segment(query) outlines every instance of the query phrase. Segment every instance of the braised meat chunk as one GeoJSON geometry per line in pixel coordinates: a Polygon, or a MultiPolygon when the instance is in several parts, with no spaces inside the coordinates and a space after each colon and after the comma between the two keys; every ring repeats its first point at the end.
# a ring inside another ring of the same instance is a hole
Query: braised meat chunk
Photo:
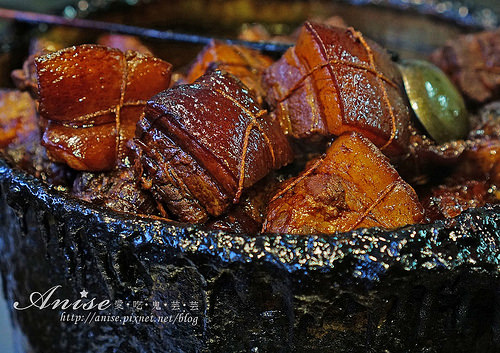
{"type": "Polygon", "coordinates": [[[500,30],[496,30],[472,34],[464,35],[452,41],[447,42],[444,46],[436,50],[431,56],[431,60],[447,74],[461,91],[464,96],[473,102],[478,103],[483,103],[500,98],[500,30]]]}
{"type": "Polygon", "coordinates": [[[221,190],[204,168],[190,155],[183,150],[162,131],[153,126],[146,117],[139,122],[138,127],[139,138],[134,140],[131,146],[141,163],[136,174],[140,176],[143,189],[149,190],[157,201],[158,210],[163,216],[167,216],[167,210],[183,221],[193,223],[200,223],[207,220],[210,211],[215,214],[220,214],[229,206],[230,201],[221,190]],[[203,198],[206,208],[196,197],[203,198]]]}
{"type": "Polygon", "coordinates": [[[35,59],[35,63],[38,80],[39,114],[47,121],[43,137],[43,143],[47,148],[50,157],[57,161],[66,163],[71,167],[78,170],[97,171],[113,169],[126,154],[126,142],[134,137],[136,124],[142,114],[147,99],[169,86],[170,81],[171,65],[154,57],[130,51],[123,53],[118,50],[96,45],[84,45],[67,48],[35,59]]]}
{"type": "Polygon", "coordinates": [[[36,103],[27,92],[22,92],[14,90],[0,90],[0,152],[10,163],[34,176],[39,178],[53,185],[62,186],[70,186],[73,178],[73,172],[64,165],[52,162],[47,156],[45,148],[41,146],[40,135],[39,120],[36,110],[36,103]]]}
{"type": "Polygon", "coordinates": [[[487,105],[479,111],[480,121],[478,125],[471,131],[468,141],[468,147],[461,160],[456,172],[462,179],[481,179],[486,180],[497,187],[500,187],[500,102],[495,102],[487,105]]]}
{"type": "Polygon", "coordinates": [[[396,171],[376,146],[363,136],[357,133],[348,133],[342,135],[334,141],[324,156],[311,163],[300,176],[291,180],[274,196],[269,205],[263,231],[277,233],[303,234],[343,232],[362,227],[371,227],[376,226],[391,229],[419,222],[423,219],[423,211],[415,191],[401,179],[396,171]]]}
{"type": "Polygon", "coordinates": [[[156,210],[155,203],[150,194],[141,189],[137,177],[134,172],[135,168],[124,168],[115,171],[104,173],[97,173],[84,172],[76,178],[73,185],[72,194],[77,197],[88,202],[98,205],[102,205],[119,212],[126,212],[145,215],[152,215],[156,214],[156,210]]]}
{"type": "Polygon", "coordinates": [[[413,166],[413,168],[405,170],[405,174],[410,174],[410,170],[417,176],[421,176],[415,169],[425,167],[429,173],[430,166],[434,165],[434,176],[430,180],[423,180],[419,192],[425,210],[427,223],[440,219],[456,217],[466,210],[500,202],[500,193],[497,189],[500,185],[500,102],[494,102],[483,107],[475,118],[474,127],[466,140],[453,141],[449,143],[438,145],[429,144],[427,139],[419,144],[421,149],[415,159],[403,167],[413,166]],[[443,174],[441,178],[435,178],[438,173],[443,174]],[[428,165],[423,165],[422,161],[428,165]]]}
{"type": "MultiPolygon", "coordinates": [[[[500,203],[500,103],[482,107],[467,103],[446,74],[427,61],[405,59],[395,63],[384,49],[335,17],[326,21],[307,21],[288,37],[272,37],[262,25],[254,25],[241,34],[245,39],[287,41],[288,50],[276,61],[257,50],[213,39],[198,55],[188,71],[172,72],[172,65],[156,57],[135,37],[111,34],[99,37],[96,43],[58,49],[63,44],[47,38],[36,42],[22,69],[11,74],[19,91],[0,91],[0,151],[8,162],[68,191],[74,197],[121,212],[195,224],[204,223],[205,229],[239,233],[329,234],[371,227],[395,229],[406,225],[455,217],[469,208],[500,203]]],[[[480,103],[500,98],[498,31],[465,36],[435,52],[432,59],[446,71],[471,102],[480,103]]],[[[165,54],[185,67],[178,52],[165,54]]]]}
{"type": "Polygon", "coordinates": [[[161,92],[149,101],[145,111],[145,117],[138,124],[137,137],[134,141],[133,146],[137,156],[142,162],[142,175],[143,185],[151,190],[157,201],[168,209],[182,221],[201,222],[207,219],[208,215],[217,216],[223,212],[234,202],[238,201],[243,190],[253,185],[272,170],[279,168],[292,160],[291,149],[277,122],[270,119],[266,111],[261,110],[254,97],[239,80],[229,73],[218,70],[203,76],[193,84],[180,86],[161,92]]]}
{"type": "Polygon", "coordinates": [[[399,72],[387,53],[379,46],[351,28],[338,28],[306,22],[301,31],[296,45],[288,50],[281,59],[267,69],[263,80],[268,89],[268,101],[275,109],[281,125],[288,134],[300,138],[317,135],[339,135],[347,131],[355,131],[359,132],[376,144],[387,154],[400,155],[407,147],[408,139],[409,111],[402,92],[402,80],[399,72]]]}
{"type": "Polygon", "coordinates": [[[240,79],[255,95],[260,102],[265,94],[264,88],[262,87],[261,76],[265,69],[273,63],[272,59],[255,50],[236,45],[227,44],[213,39],[203,50],[199,55],[190,69],[187,78],[187,82],[191,83],[207,72],[208,70],[219,69],[225,70],[240,79]]]}
{"type": "Polygon", "coordinates": [[[216,229],[223,230],[234,233],[251,233],[255,234],[260,232],[266,213],[266,209],[269,201],[279,188],[282,180],[282,171],[272,173],[248,189],[244,192],[239,203],[235,205],[222,215],[216,218],[211,220],[204,225],[211,229],[216,229]]]}
{"type": "Polygon", "coordinates": [[[0,148],[5,148],[11,143],[16,140],[22,140],[28,138],[33,133],[38,130],[38,118],[36,117],[35,102],[29,97],[28,93],[11,90],[0,90],[0,148]]]}
{"type": "Polygon", "coordinates": [[[488,203],[493,203],[498,202],[493,194],[489,192],[490,187],[489,183],[485,181],[467,180],[467,181],[462,180],[453,182],[432,188],[430,194],[422,198],[422,203],[425,209],[426,217],[428,222],[433,222],[440,219],[456,217],[466,210],[472,208],[484,206],[488,203]]]}

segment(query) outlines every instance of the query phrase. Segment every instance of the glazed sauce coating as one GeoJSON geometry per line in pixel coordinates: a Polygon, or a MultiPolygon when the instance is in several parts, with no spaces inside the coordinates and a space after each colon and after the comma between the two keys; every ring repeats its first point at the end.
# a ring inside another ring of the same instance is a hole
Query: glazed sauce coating
{"type": "MultiPolygon", "coordinates": [[[[257,51],[215,41],[206,46],[191,67],[186,80],[190,83],[169,89],[171,65],[149,55],[131,51],[125,52],[98,45],[72,47],[26,61],[24,70],[14,75],[20,88],[32,90],[35,82],[43,133],[43,141],[52,159],[86,172],[77,177],[72,193],[81,199],[123,212],[155,216],[191,223],[205,223],[208,228],[237,232],[263,232],[304,234],[344,232],[363,227],[378,227],[393,229],[409,224],[457,216],[468,208],[498,202],[500,175],[498,121],[490,119],[476,128],[467,141],[454,141],[439,145],[419,132],[410,122],[407,103],[402,92],[399,72],[384,50],[353,29],[307,22],[296,34],[297,44],[275,63],[257,51]],[[398,163],[398,171],[409,181],[418,185],[424,200],[425,214],[415,192],[389,163],[381,151],[398,163]],[[286,134],[294,138],[300,158],[291,168],[268,174],[293,160],[286,134]],[[326,143],[337,136],[323,156],[312,160],[325,150],[326,143]],[[310,160],[301,174],[281,182],[303,168],[306,160],[310,160]],[[270,115],[265,109],[264,98],[274,110],[270,115]],[[452,173],[444,180],[437,169],[452,173]]],[[[37,145],[38,117],[33,113],[27,124],[21,123],[30,113],[17,114],[13,104],[7,104],[8,111],[1,123],[0,143],[11,146],[37,145]],[[30,137],[23,138],[24,124],[30,137]]],[[[482,58],[490,58],[474,74],[492,73],[490,78],[480,78],[483,85],[494,91],[496,37],[490,33],[472,37],[452,54],[464,56],[470,48],[480,45],[482,58]]],[[[101,42],[124,49],[146,50],[136,38],[112,35],[101,38],[101,42]]],[[[58,165],[47,161],[44,148],[39,146],[35,157],[45,162],[33,166],[45,171],[58,165]]],[[[464,74],[465,58],[455,57],[457,65],[448,63],[450,70],[464,74]]],[[[8,94],[0,100],[9,103],[8,94]]],[[[29,161],[30,153],[21,152],[29,161]]]]}
{"type": "Polygon", "coordinates": [[[403,153],[406,149],[409,136],[408,126],[410,122],[408,108],[401,89],[402,82],[399,72],[387,53],[376,44],[365,38],[358,32],[351,28],[338,28],[307,22],[303,26],[296,45],[288,50],[281,59],[266,70],[264,80],[268,88],[268,102],[275,108],[283,129],[292,136],[300,138],[317,135],[339,135],[347,131],[357,131],[367,137],[387,154],[396,155],[403,153]]]}
{"type": "Polygon", "coordinates": [[[66,163],[71,167],[78,170],[97,171],[113,169],[126,154],[126,142],[135,135],[135,126],[143,111],[147,99],[169,86],[171,70],[171,65],[154,57],[133,52],[122,53],[118,50],[96,45],[84,45],[70,48],[36,58],[35,63],[38,79],[39,113],[47,122],[42,142],[54,160],[66,163]]]}
{"type": "Polygon", "coordinates": [[[265,94],[265,90],[262,86],[261,78],[263,71],[273,63],[272,59],[256,50],[251,49],[236,45],[227,44],[213,39],[200,53],[189,71],[186,79],[188,83],[192,83],[207,72],[216,68],[224,70],[232,74],[241,80],[255,95],[260,103],[265,94]]]}
{"type": "MultiPolygon", "coordinates": [[[[292,161],[291,147],[276,122],[271,120],[266,111],[261,110],[255,98],[245,86],[235,76],[223,71],[215,71],[201,77],[193,84],[180,86],[162,92],[151,99],[146,108],[145,117],[139,124],[136,146],[136,154],[149,157],[151,161],[144,166],[143,178],[150,181],[153,188],[157,185],[177,185],[176,190],[187,199],[192,200],[191,205],[199,204],[198,208],[213,216],[220,215],[233,202],[238,202],[243,190],[251,186],[270,172],[292,161]],[[190,160],[191,169],[180,168],[182,163],[170,163],[171,157],[182,155],[190,160]],[[188,181],[194,177],[198,179],[197,183],[188,181]],[[168,137],[168,146],[161,146],[168,137]]],[[[180,213],[178,209],[166,196],[156,201],[162,202],[183,220],[194,218],[180,213]]],[[[199,222],[206,218],[197,216],[199,222]]]]}
{"type": "Polygon", "coordinates": [[[379,226],[384,228],[393,229],[409,224],[418,223],[423,219],[423,209],[414,190],[405,182],[399,176],[388,160],[373,143],[358,133],[349,133],[342,135],[334,141],[324,156],[311,163],[300,176],[291,180],[274,196],[269,205],[266,219],[263,228],[264,232],[302,234],[346,232],[357,228],[379,226]]]}

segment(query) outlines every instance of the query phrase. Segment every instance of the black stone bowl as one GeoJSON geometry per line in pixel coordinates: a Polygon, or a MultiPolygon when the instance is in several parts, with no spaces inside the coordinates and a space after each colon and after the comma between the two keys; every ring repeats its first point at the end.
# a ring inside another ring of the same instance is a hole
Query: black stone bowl
{"type": "Polygon", "coordinates": [[[120,214],[76,200],[0,160],[0,265],[6,298],[13,304],[12,313],[19,349],[31,352],[500,352],[500,205],[469,210],[455,219],[389,231],[374,228],[333,235],[245,235],[205,230],[201,227],[174,225],[163,221],[120,214]]]}

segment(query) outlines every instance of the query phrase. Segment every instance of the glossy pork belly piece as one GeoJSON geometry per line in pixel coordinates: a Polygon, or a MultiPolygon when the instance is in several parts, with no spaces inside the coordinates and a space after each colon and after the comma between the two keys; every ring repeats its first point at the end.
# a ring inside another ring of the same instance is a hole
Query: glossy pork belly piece
{"type": "Polygon", "coordinates": [[[57,52],[36,58],[35,63],[38,80],[39,114],[47,121],[42,141],[50,156],[56,161],[62,162],[77,170],[98,171],[113,169],[126,154],[126,142],[134,136],[136,124],[142,114],[147,99],[169,86],[171,70],[170,64],[151,56],[129,51],[125,53],[118,50],[96,45],[82,45],[61,50],[57,52]]]}
{"type": "Polygon", "coordinates": [[[262,86],[261,78],[263,71],[273,63],[272,59],[258,51],[241,46],[228,44],[213,40],[200,53],[190,69],[186,79],[189,84],[193,82],[209,70],[214,69],[222,69],[232,74],[241,80],[256,96],[260,103],[265,94],[265,90],[262,86]]]}
{"type": "Polygon", "coordinates": [[[288,181],[280,191],[274,196],[269,205],[263,231],[275,233],[304,234],[346,232],[357,228],[377,226],[390,229],[397,228],[408,224],[419,223],[423,218],[423,211],[415,191],[404,181],[399,176],[388,160],[373,143],[358,133],[346,133],[336,139],[323,157],[311,162],[304,172],[298,177],[288,181]]]}
{"type": "Polygon", "coordinates": [[[339,135],[347,131],[356,131],[368,138],[387,154],[396,155],[406,150],[409,137],[409,111],[402,90],[402,82],[398,69],[384,50],[374,42],[364,38],[362,34],[351,28],[338,28],[306,22],[301,31],[296,45],[288,50],[281,59],[267,69],[264,78],[264,83],[268,88],[268,101],[275,110],[283,129],[292,136],[300,138],[317,135],[339,135]]]}
{"type": "Polygon", "coordinates": [[[238,202],[243,190],[251,186],[270,172],[292,161],[291,148],[278,123],[270,119],[266,111],[261,110],[254,97],[246,87],[234,76],[223,71],[215,71],[203,76],[193,84],[183,85],[161,92],[149,101],[145,111],[145,117],[138,124],[137,137],[132,144],[138,158],[142,161],[142,185],[150,190],[157,201],[182,221],[197,222],[205,221],[209,215],[216,216],[220,215],[234,202],[238,202]]]}
{"type": "Polygon", "coordinates": [[[431,60],[445,72],[453,81],[465,97],[474,102],[479,103],[483,103],[500,98],[500,30],[496,30],[472,34],[464,35],[457,38],[452,41],[448,41],[444,46],[436,50],[431,56],[431,60]]]}

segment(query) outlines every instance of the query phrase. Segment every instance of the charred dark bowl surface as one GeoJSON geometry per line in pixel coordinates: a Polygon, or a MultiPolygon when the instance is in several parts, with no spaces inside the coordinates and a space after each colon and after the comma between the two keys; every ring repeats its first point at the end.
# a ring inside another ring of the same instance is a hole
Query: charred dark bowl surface
{"type": "MultiPolygon", "coordinates": [[[[18,325],[34,351],[109,352],[113,351],[234,352],[261,351],[268,352],[355,352],[359,351],[486,352],[500,349],[498,298],[500,260],[499,241],[500,206],[470,210],[456,219],[427,225],[410,226],[393,232],[372,229],[331,236],[257,235],[236,235],[223,232],[208,232],[196,227],[181,227],[167,223],[118,214],[84,204],[44,185],[36,179],[14,170],[2,162],[0,166],[2,253],[1,267],[9,300],[28,304],[30,293],[61,285],[64,297],[77,298],[81,288],[111,301],[198,301],[198,325],[162,323],[123,324],[115,323],[77,325],[60,321],[61,311],[37,310],[14,311],[18,325]]],[[[123,315],[125,311],[111,307],[108,314],[123,315]]],[[[169,308],[154,313],[168,315],[169,308]]]]}
{"type": "MultiPolygon", "coordinates": [[[[395,231],[364,229],[332,236],[260,235],[234,234],[117,213],[76,200],[0,160],[0,264],[5,294],[9,302],[29,303],[31,292],[43,292],[59,284],[58,297],[77,300],[83,288],[94,298],[111,300],[112,305],[101,315],[166,317],[177,313],[170,304],[197,302],[196,310],[181,308],[197,320],[196,324],[185,322],[124,323],[120,322],[73,323],[61,320],[62,310],[32,308],[12,311],[20,349],[30,352],[424,352],[500,352],[500,205],[471,209],[455,219],[424,225],[409,226],[395,231]],[[169,304],[157,309],[132,307],[134,302],[169,304]],[[122,300],[123,308],[116,306],[122,300]]],[[[428,54],[435,46],[463,31],[459,27],[404,13],[388,15],[386,9],[339,11],[348,22],[391,48],[399,48],[403,55],[428,54]],[[387,32],[386,23],[406,34],[403,38],[387,32]],[[380,21],[368,21],[375,13],[380,21]]],[[[180,12],[149,12],[153,22],[180,12]]],[[[298,23],[306,2],[293,1],[298,23]]],[[[261,16],[282,14],[271,7],[257,11],[261,16]]],[[[212,20],[216,17],[194,11],[186,23],[198,15],[212,20]]],[[[343,5],[334,4],[332,8],[342,10],[343,5]]]]}

